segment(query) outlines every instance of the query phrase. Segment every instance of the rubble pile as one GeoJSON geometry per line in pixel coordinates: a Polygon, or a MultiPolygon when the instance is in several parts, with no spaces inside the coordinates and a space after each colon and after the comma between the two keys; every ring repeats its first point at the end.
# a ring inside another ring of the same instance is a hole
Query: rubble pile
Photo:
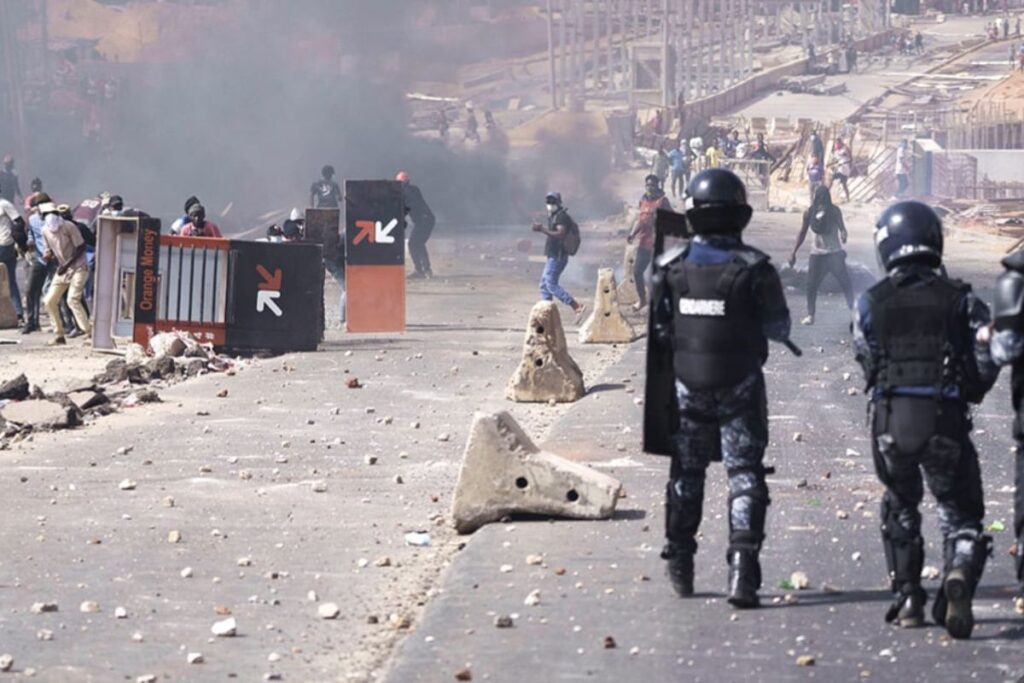
{"type": "Polygon", "coordinates": [[[0,450],[32,433],[72,428],[121,409],[161,401],[157,389],[204,373],[226,371],[234,367],[235,361],[215,354],[210,345],[201,345],[185,333],[160,333],[152,338],[148,350],[137,344],[130,344],[123,358],[116,358],[110,361],[103,372],[64,391],[45,392],[38,386],[31,385],[26,375],[22,374],[11,380],[0,382],[0,450]]]}

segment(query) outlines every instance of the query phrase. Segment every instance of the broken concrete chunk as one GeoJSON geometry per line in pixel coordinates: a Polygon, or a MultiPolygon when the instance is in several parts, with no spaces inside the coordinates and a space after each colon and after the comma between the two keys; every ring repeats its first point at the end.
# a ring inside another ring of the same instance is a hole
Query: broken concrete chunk
{"type": "Polygon", "coordinates": [[[187,348],[186,342],[177,333],[161,333],[150,338],[149,345],[155,358],[166,357],[180,357],[184,355],[187,348]]]}
{"type": "Polygon", "coordinates": [[[330,602],[319,605],[317,610],[318,616],[322,619],[336,619],[340,613],[340,607],[335,603],[330,602]]]}
{"type": "Polygon", "coordinates": [[[639,297],[633,273],[639,247],[639,241],[636,240],[632,243],[627,243],[624,254],[623,265],[623,282],[618,286],[617,293],[618,303],[621,305],[632,305],[638,303],[639,297]]]}
{"type": "Polygon", "coordinates": [[[574,402],[585,394],[582,372],[569,353],[559,313],[555,303],[542,301],[534,305],[531,312],[524,342],[522,361],[508,383],[505,394],[508,399],[519,402],[574,402]]]}
{"type": "Polygon", "coordinates": [[[599,269],[592,312],[579,330],[579,338],[582,343],[629,343],[637,336],[630,323],[625,319],[620,311],[615,279],[613,270],[609,268],[599,269]]]}
{"type": "Polygon", "coordinates": [[[73,426],[77,423],[77,415],[73,409],[53,401],[38,399],[32,399],[9,403],[0,410],[0,418],[8,422],[38,430],[54,430],[67,428],[73,426]]]}
{"type": "Polygon", "coordinates": [[[502,412],[497,414],[476,413],[466,446],[452,505],[452,518],[458,533],[470,533],[483,525],[517,513],[549,515],[583,519],[600,519],[610,517],[614,511],[621,486],[617,480],[605,474],[537,448],[508,413],[502,412]]]}
{"type": "Polygon", "coordinates": [[[80,390],[68,394],[67,397],[80,411],[85,411],[104,404],[109,403],[109,398],[103,393],[90,390],[80,390]]]}

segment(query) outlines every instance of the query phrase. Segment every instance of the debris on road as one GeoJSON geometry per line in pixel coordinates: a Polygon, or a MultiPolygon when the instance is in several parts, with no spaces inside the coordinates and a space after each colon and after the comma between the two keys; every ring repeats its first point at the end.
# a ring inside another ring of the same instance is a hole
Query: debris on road
{"type": "Polygon", "coordinates": [[[211,631],[214,636],[223,637],[232,637],[237,635],[237,621],[232,617],[227,619],[215,622],[211,627],[211,631]]]}
{"type": "Polygon", "coordinates": [[[481,526],[515,513],[525,513],[558,516],[581,519],[605,519],[612,516],[622,484],[610,476],[548,452],[539,450],[509,414],[502,412],[497,414],[477,413],[470,431],[452,503],[451,515],[457,531],[463,534],[473,532],[481,526]]]}

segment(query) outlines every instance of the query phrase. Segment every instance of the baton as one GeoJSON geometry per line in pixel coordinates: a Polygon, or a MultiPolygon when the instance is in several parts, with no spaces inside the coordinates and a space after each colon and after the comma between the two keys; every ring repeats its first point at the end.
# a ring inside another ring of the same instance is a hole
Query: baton
{"type": "Polygon", "coordinates": [[[790,339],[787,339],[781,342],[794,356],[798,357],[802,357],[803,353],[801,349],[790,339]]]}

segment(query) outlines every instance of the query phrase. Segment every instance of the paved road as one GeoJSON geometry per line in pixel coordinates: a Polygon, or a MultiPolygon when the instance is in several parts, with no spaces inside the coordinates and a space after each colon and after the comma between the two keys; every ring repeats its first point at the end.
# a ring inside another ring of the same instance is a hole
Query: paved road
{"type": "MultiPolygon", "coordinates": [[[[548,445],[622,479],[628,493],[613,521],[591,522],[516,520],[486,527],[471,537],[446,574],[442,592],[428,607],[422,626],[402,644],[389,675],[391,682],[443,681],[468,664],[475,680],[502,681],[697,681],[786,680],[1013,681],[1024,674],[1024,617],[1013,614],[1009,533],[996,533],[996,551],[977,600],[978,627],[971,642],[951,642],[937,626],[911,631],[892,630],[881,619],[890,598],[877,527],[881,489],[874,479],[864,418],[865,404],[858,372],[850,353],[848,316],[840,297],[832,294],[819,303],[819,324],[795,329],[795,338],[807,354],[799,360],[776,348],[767,369],[772,419],[769,459],[778,471],[770,480],[772,500],[764,556],[766,608],[737,614],[725,604],[725,481],[720,467],[711,470],[697,575],[698,597],[684,601],[673,596],[659,558],[667,461],[640,453],[640,411],[627,387],[640,387],[644,343],[638,342],[603,378],[626,387],[585,397],[554,427],[548,445]],[[810,576],[810,590],[789,591],[779,587],[797,569],[810,576]],[[515,628],[498,629],[492,624],[496,614],[515,614],[515,628]],[[534,589],[541,590],[541,605],[524,606],[524,598],[534,589]],[[544,554],[544,566],[527,566],[526,555],[544,554]],[[813,655],[815,666],[797,667],[799,655],[813,655]],[[628,445],[625,454],[607,447],[618,442],[628,445]],[[606,635],[616,640],[614,650],[603,647],[606,635]],[[509,574],[498,570],[504,563],[515,567],[509,574]]],[[[1005,377],[977,413],[977,443],[982,455],[990,522],[998,520],[1010,526],[1012,485],[1007,389],[1005,377]]],[[[1001,241],[952,238],[951,272],[985,285],[992,281],[1001,241]]],[[[795,215],[762,218],[750,237],[781,259],[795,230],[795,215]]],[[[850,216],[853,260],[871,264],[866,216],[850,216]]],[[[924,505],[928,565],[941,563],[931,498],[924,505]]],[[[789,292],[794,314],[804,313],[800,292],[789,292]]]]}

